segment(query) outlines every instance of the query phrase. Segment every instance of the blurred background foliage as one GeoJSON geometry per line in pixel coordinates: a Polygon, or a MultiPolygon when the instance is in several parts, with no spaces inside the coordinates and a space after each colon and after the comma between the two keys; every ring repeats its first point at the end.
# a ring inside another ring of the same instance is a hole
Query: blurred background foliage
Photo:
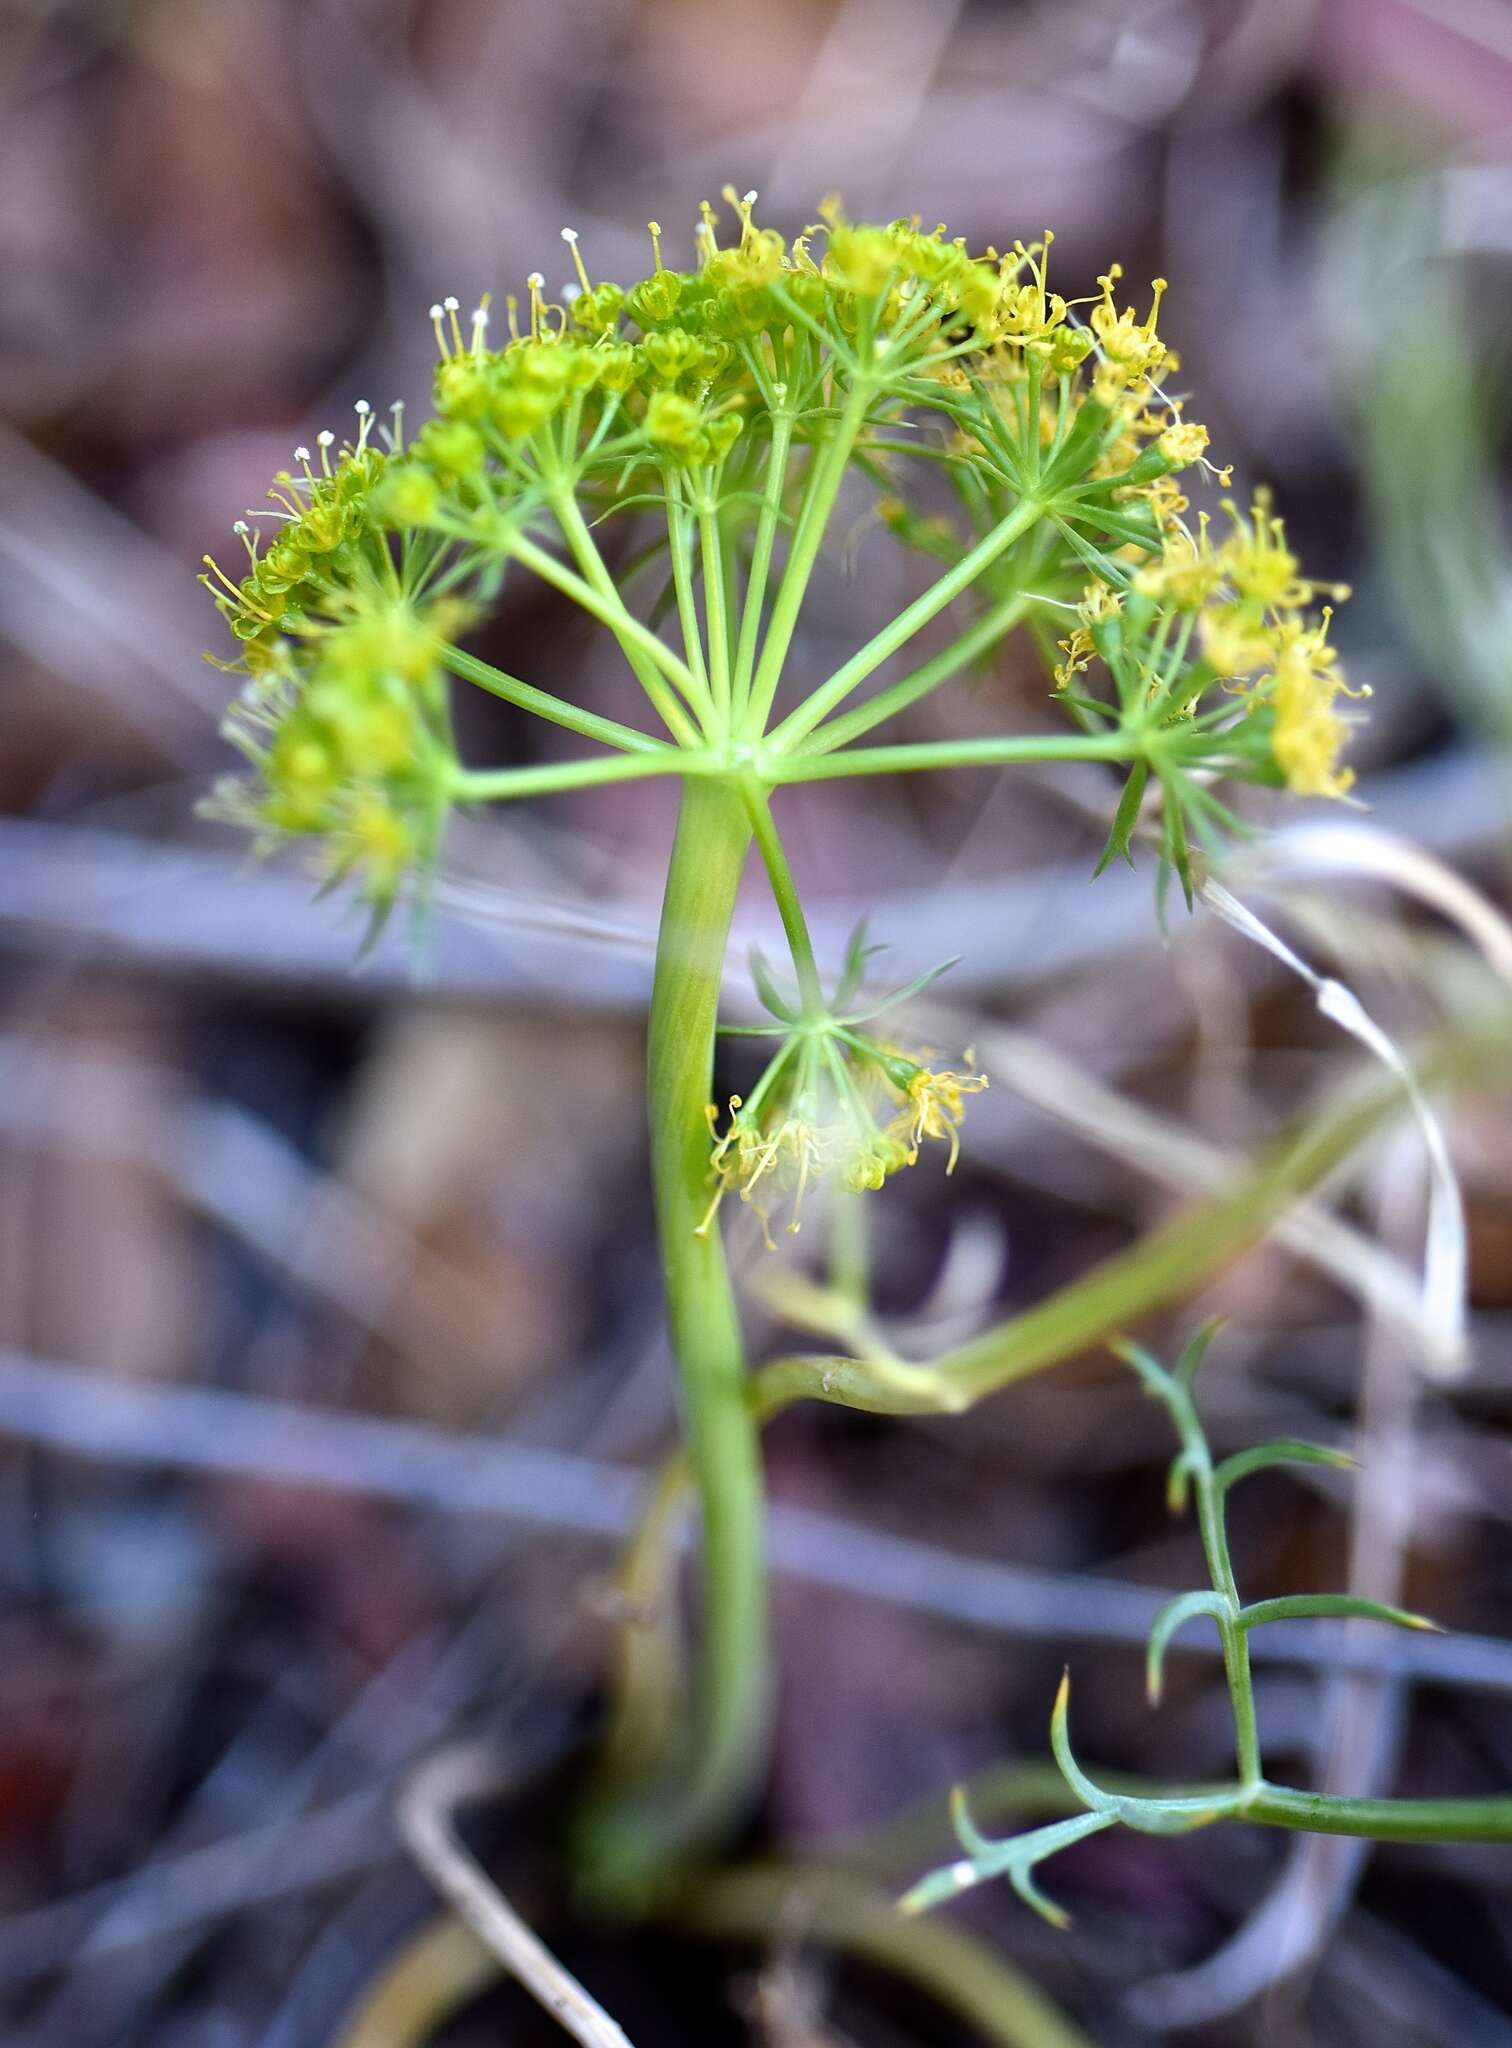
{"type": "MultiPolygon", "coordinates": [[[[1355,586],[1337,637],[1375,702],[1354,751],[1375,852],[1363,876],[1289,811],[1279,860],[1233,882],[1406,1043],[1448,1045],[1506,1009],[1506,932],[1454,880],[1506,902],[1512,625],[1505,497],[1512,194],[1512,10],[1498,0],[500,0],[0,0],[0,2041],[37,2048],[318,2043],[426,1907],[386,1814],[397,1773],[443,1738],[487,1729],[529,1773],[550,1773],[584,1736],[607,1650],[609,1542],[672,1426],[637,1092],[667,794],[649,783],[563,799],[453,832],[423,981],[396,930],[353,972],[358,925],[292,865],[249,871],[232,836],[194,814],[223,757],[215,622],[192,571],[268,474],[359,399],[421,398],[434,356],[425,308],[563,267],[563,223],[605,273],[637,265],[649,215],[682,234],[728,179],[791,232],[835,189],[858,217],[917,212],[981,243],[1055,228],[1058,285],[1085,291],[1110,260],[1173,281],[1163,320],[1238,496],[1265,479],[1311,572],[1355,586]]],[[[830,957],[864,910],[901,978],[959,950],[938,1029],[993,1074],[949,1198],[916,1175],[873,1208],[882,1305],[906,1340],[939,1347],[1044,1294],[1202,1190],[1354,1072],[1357,1052],[1268,961],[1201,913],[1162,942],[1147,872],[1087,880],[1117,786],[1086,769],[791,792],[791,842],[830,957]]],[[[1085,1753],[1159,1775],[1219,1772],[1227,1730],[1218,1669],[1199,1645],[1174,1653],[1163,1712],[1142,1706],[1142,1633],[1161,1589],[1192,1584],[1192,1536],[1160,1514],[1163,1424],[1107,1361],[1090,1357],[953,1422],[893,1424],[799,1410],[772,1431],[782,1681],[779,1752],[760,1831],[778,1849],[855,1835],[998,1758],[1041,1759],[1057,1670],[1071,1658],[1085,1753]]],[[[1407,1126],[1201,1299],[1232,1322],[1205,1394],[1217,1447],[1294,1434],[1355,1445],[1363,1480],[1269,1478],[1236,1503],[1231,1540],[1255,1595],[1341,1584],[1427,1609],[1460,1634],[1425,1647],[1280,1631],[1258,1688],[1270,1752],[1335,1790],[1474,1794],[1512,1784],[1512,1151],[1508,1094],[1476,1084],[1444,1109],[1470,1218],[1472,1367],[1452,1386],[1426,1378],[1410,1280],[1423,1234],[1419,1141],[1407,1126]]],[[[1512,2043],[1512,1851],[1391,1849],[1212,1832],[1178,1843],[1099,1836],[1055,1873],[1079,1926],[1059,1937],[994,1893],[961,1910],[1105,2042],[1512,2043]]],[[[960,2041],[825,1959],[791,1911],[745,1948],[591,1950],[582,1965],[637,2039],[960,2041]]],[[[619,685],[593,639],[533,591],[509,589],[479,652],[609,710],[619,685]]],[[[859,508],[797,654],[817,672],[921,572],[859,508]]],[[[921,706],[910,734],[1006,726],[1047,687],[1031,653],[1010,651],[976,687],[921,706]]],[[[460,708],[478,758],[529,759],[551,736],[481,699],[460,708]]],[[[764,1343],[783,1308],[756,1239],[738,1241],[764,1343]]],[[[500,1846],[504,1873],[551,1839],[547,1799],[500,1846]]],[[[535,2040],[507,2001],[446,2038],[535,2040]]],[[[1019,1773],[996,1817],[1037,1812],[1044,1782],[1019,1773]]],[[[741,932],[771,937],[754,895],[741,932]]]]}

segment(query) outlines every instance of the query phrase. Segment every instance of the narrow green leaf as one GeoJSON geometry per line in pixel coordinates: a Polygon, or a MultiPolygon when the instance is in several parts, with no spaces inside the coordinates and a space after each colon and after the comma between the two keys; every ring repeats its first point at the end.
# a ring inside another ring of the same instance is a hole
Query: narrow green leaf
{"type": "Polygon", "coordinates": [[[1115,722],[1112,709],[1106,702],[1067,690],[1056,690],[1053,701],[1059,706],[1073,709],[1097,720],[1103,729],[1115,722]]]}
{"type": "Polygon", "coordinates": [[[1079,480],[1095,461],[1112,416],[1109,409],[1096,400],[1088,399],[1080,406],[1072,426],[1054,459],[1038,480],[1041,491],[1051,493],[1079,480]]]}
{"type": "Polygon", "coordinates": [[[1074,503],[1062,505],[1061,514],[1067,521],[1074,521],[1126,544],[1138,545],[1153,553],[1158,552],[1161,545],[1160,531],[1153,519],[1143,520],[1114,508],[1109,502],[1095,498],[1078,498],[1074,503]]]}
{"type": "Polygon", "coordinates": [[[1224,1318],[1216,1315],[1203,1323],[1187,1344],[1176,1364],[1173,1376],[1177,1384],[1191,1393],[1197,1374],[1213,1341],[1224,1327],[1224,1318]]]}
{"type": "Polygon", "coordinates": [[[866,1009],[839,1017],[837,1021],[846,1024],[856,1024],[869,1020],[925,991],[958,963],[961,956],[952,957],[925,970],[908,982],[896,988],[866,1009]]]}
{"type": "Polygon", "coordinates": [[[1108,1821],[1117,1820],[1139,1832],[1164,1835],[1188,1832],[1237,1812],[1244,1796],[1243,1788],[1236,1785],[1232,1792],[1204,1793],[1198,1796],[1148,1797],[1112,1794],[1097,1785],[1079,1767],[1071,1750],[1068,1725],[1069,1671],[1062,1678],[1051,1720],[1051,1743],[1055,1759],[1069,1788],[1090,1812],[1108,1821]]]}
{"type": "Polygon", "coordinates": [[[1285,1596],[1252,1604],[1241,1609],[1237,1618],[1239,1625],[1246,1630],[1275,1622],[1293,1619],[1359,1618],[1376,1620],[1415,1631],[1443,1633],[1439,1625],[1416,1613],[1387,1604],[1348,1594],[1318,1594],[1285,1596]]]}
{"type": "Polygon", "coordinates": [[[1123,858],[1130,867],[1135,865],[1130,843],[1132,834],[1138,820],[1149,773],[1149,762],[1141,756],[1135,762],[1125,783],[1103,851],[1093,871],[1094,879],[1102,874],[1116,858],[1123,858]]]}
{"type": "Polygon", "coordinates": [[[1191,1480],[1196,1470],[1196,1460],[1191,1449],[1186,1447],[1172,1461],[1167,1473],[1166,1500],[1168,1511],[1173,1515],[1184,1513],[1188,1500],[1191,1480]]]}
{"type": "Polygon", "coordinates": [[[1220,1494],[1242,1479],[1258,1471],[1285,1465],[1300,1465],[1351,1468],[1357,1462],[1348,1453],[1300,1440],[1278,1440],[1236,1453],[1220,1463],[1215,1472],[1215,1483],[1220,1494]]]}
{"type": "Polygon", "coordinates": [[[1188,912],[1193,909],[1195,892],[1191,865],[1190,850],[1180,788],[1175,775],[1162,764],[1157,762],[1157,771],[1164,795],[1163,853],[1180,881],[1188,912]]]}
{"type": "Polygon", "coordinates": [[[977,1829],[970,1816],[965,1787],[957,1784],[951,1789],[949,1805],[952,1827],[962,1847],[973,1857],[980,1857],[990,1852],[994,1844],[977,1829]]]}
{"type": "Polygon", "coordinates": [[[1228,1603],[1216,1592],[1204,1589],[1178,1595],[1161,1609],[1152,1625],[1148,1644],[1146,1670],[1147,1697],[1152,1707],[1158,1705],[1161,1697],[1165,1653],[1175,1635],[1187,1621],[1199,1616],[1209,1616],[1220,1626],[1231,1617],[1228,1603]]]}
{"type": "Polygon", "coordinates": [[[1121,589],[1127,586],[1127,572],[1116,565],[1110,556],[1095,547],[1061,519],[1055,518],[1054,524],[1072,550],[1098,579],[1116,589],[1121,589]]]}
{"type": "Polygon", "coordinates": [[[867,961],[884,948],[867,944],[869,918],[864,914],[853,929],[847,942],[841,977],[835,992],[834,1001],[837,1008],[854,999],[862,984],[867,961]]]}
{"type": "Polygon", "coordinates": [[[797,1013],[780,991],[774,978],[770,965],[759,948],[752,946],[749,955],[749,968],[757,995],[764,1007],[778,1019],[790,1024],[796,1022],[797,1013]]]}
{"type": "Polygon", "coordinates": [[[1110,1797],[1081,1771],[1072,1751],[1069,1734],[1069,1703],[1070,1681],[1068,1667],[1063,1673],[1052,1712],[1050,1733],[1052,1750],[1057,1764],[1069,1788],[1089,1811],[1098,1812],[1113,1811],[1113,1803],[1110,1797]]]}

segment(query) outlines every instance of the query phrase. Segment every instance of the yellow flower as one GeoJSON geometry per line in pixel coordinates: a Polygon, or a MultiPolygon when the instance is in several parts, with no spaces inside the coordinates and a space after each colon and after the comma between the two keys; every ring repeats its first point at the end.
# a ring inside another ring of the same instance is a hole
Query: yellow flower
{"type": "Polygon", "coordinates": [[[1114,287],[1123,272],[1116,263],[1098,281],[1103,295],[1089,314],[1089,324],[1098,344],[1100,363],[1094,378],[1094,395],[1105,404],[1113,404],[1128,388],[1148,383],[1164,367],[1175,368],[1174,358],[1155,332],[1159,306],[1167,287],[1165,279],[1153,280],[1151,309],[1142,323],[1132,308],[1119,312],[1114,299],[1114,287]]]}
{"type": "Polygon", "coordinates": [[[332,869],[339,875],[353,868],[361,872],[368,895],[378,903],[392,898],[418,851],[414,831],[404,818],[376,792],[365,792],[356,799],[344,829],[332,837],[332,869]]]}
{"type": "Polygon", "coordinates": [[[1078,623],[1069,636],[1058,643],[1065,659],[1053,669],[1053,680],[1058,691],[1067,688],[1076,676],[1088,668],[1097,651],[1091,629],[1097,624],[1118,615],[1123,606],[1123,593],[1099,582],[1092,582],[1087,585],[1078,608],[1078,623]]]}
{"type": "Polygon", "coordinates": [[[1291,623],[1281,629],[1268,695],[1274,714],[1271,748],[1291,790],[1297,795],[1338,798],[1353,786],[1354,773],[1338,760],[1350,728],[1335,706],[1340,695],[1358,698],[1369,694],[1367,689],[1350,689],[1339,668],[1336,650],[1326,642],[1331,613],[1325,609],[1321,623],[1311,628],[1291,623]]]}
{"type": "Polygon", "coordinates": [[[919,1066],[907,1083],[907,1106],[892,1127],[892,1134],[908,1147],[908,1163],[914,1163],[925,1138],[948,1140],[950,1151],[946,1172],[953,1172],[959,1156],[959,1128],[964,1118],[964,1097],[984,1090],[988,1084],[987,1076],[970,1071],[963,1073],[950,1070],[935,1072],[919,1066]]]}
{"type": "Polygon", "coordinates": [[[1179,525],[1165,535],[1161,559],[1138,570],[1134,579],[1135,589],[1146,595],[1167,600],[1180,610],[1198,611],[1223,581],[1223,567],[1209,540],[1207,515],[1202,514],[1196,537],[1179,525]]]}
{"type": "Polygon", "coordinates": [[[801,1226],[801,1207],[809,1186],[825,1172],[833,1151],[833,1134],[798,1115],[784,1114],[771,1128],[763,1128],[760,1118],[746,1109],[739,1095],[729,1100],[729,1123],[723,1135],[718,1134],[719,1107],[711,1103],[706,1110],[711,1138],[710,1171],[716,1189],[696,1235],[707,1236],[725,1194],[733,1191],[757,1212],[768,1249],[775,1249],[768,1224],[773,1210],[791,1196],[792,1210],[787,1229],[795,1235],[801,1226]]]}
{"type": "Polygon", "coordinates": [[[1241,678],[1251,675],[1274,658],[1276,629],[1250,606],[1229,602],[1208,605],[1200,616],[1200,638],[1203,652],[1217,675],[1227,678],[1241,678]]]}
{"type": "Polygon", "coordinates": [[[1078,675],[1086,671],[1095,655],[1095,648],[1086,626],[1078,625],[1069,635],[1058,643],[1064,658],[1053,670],[1053,682],[1058,692],[1067,689],[1078,675]]]}
{"type": "Polygon", "coordinates": [[[997,305],[997,327],[1002,336],[1039,354],[1050,355],[1054,344],[1053,339],[1068,317],[1068,305],[1062,297],[1046,292],[1046,277],[1049,249],[1054,236],[1047,229],[1041,242],[1027,246],[1020,241],[1001,261],[1000,270],[1004,281],[997,305]],[[1027,270],[1027,279],[1019,279],[1022,271],[1027,270]]]}
{"type": "Polygon", "coordinates": [[[1301,576],[1299,562],[1287,545],[1284,522],[1270,511],[1270,493],[1262,488],[1255,491],[1248,520],[1228,501],[1224,506],[1234,529],[1218,551],[1224,573],[1240,600],[1269,612],[1293,610],[1311,604],[1322,591],[1341,599],[1349,595],[1346,587],[1321,584],[1301,576]]]}

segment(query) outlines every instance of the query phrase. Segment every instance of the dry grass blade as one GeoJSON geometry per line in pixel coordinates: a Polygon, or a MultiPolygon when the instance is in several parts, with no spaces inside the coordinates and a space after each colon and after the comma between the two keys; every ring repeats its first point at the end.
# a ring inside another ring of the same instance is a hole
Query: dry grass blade
{"type": "Polygon", "coordinates": [[[437,1888],[498,1959],[583,2048],[632,2048],[623,2030],[557,1960],[507,1902],[470,1855],[454,1828],[455,1808],[499,1788],[504,1775],[492,1754],[471,1746],[445,1750],[418,1769],[408,1781],[397,1803],[397,1823],[407,1847],[437,1888]]]}

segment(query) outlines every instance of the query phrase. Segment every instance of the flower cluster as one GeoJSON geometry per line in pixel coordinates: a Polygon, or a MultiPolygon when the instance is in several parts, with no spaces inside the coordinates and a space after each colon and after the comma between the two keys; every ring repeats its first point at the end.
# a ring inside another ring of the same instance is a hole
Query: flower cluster
{"type": "MultiPolygon", "coordinates": [[[[982,660],[1010,625],[1026,622],[1049,650],[1064,611],[1078,614],[1055,673],[1062,704],[1084,729],[1108,723],[1108,706],[1073,685],[1097,656],[1119,671],[1117,725],[1137,738],[1130,786],[1159,774],[1169,804],[1202,805],[1188,787],[1227,773],[1324,796],[1344,793],[1345,680],[1281,526],[1263,499],[1216,544],[1204,519],[1189,528],[1183,472],[1207,468],[1207,434],[1163,388],[1177,360],[1158,328],[1165,281],[1141,304],[1123,304],[1117,264],[1089,300],[1067,299],[1047,281],[1052,236],[975,253],[941,226],[852,223],[834,200],[792,241],[755,221],[755,194],[726,190],[727,216],[703,205],[688,268],[671,267],[651,223],[651,269],[630,284],[594,277],[574,232],[563,230],[575,275],[553,298],[534,272],[524,302],[506,296],[502,340],[487,297],[465,321],[455,298],[431,308],[437,347],[433,415],[406,444],[398,419],[377,438],[364,404],[356,437],[337,452],[328,433],[276,478],[239,582],[213,567],[209,582],[248,681],[228,729],[253,762],[253,783],[227,802],[262,832],[326,838],[332,867],[358,869],[379,902],[430,861],[457,782],[446,708],[446,641],[519,559],[606,622],[677,743],[756,747],[781,726],[796,608],[847,470],[871,480],[886,527],[945,566],[985,622],[962,637],[982,660]],[[646,522],[636,566],[669,557],[672,571],[645,622],[633,615],[592,534],[610,512],[646,522]],[[918,482],[941,466],[953,489],[949,516],[918,482]],[[674,595],[682,652],[657,645],[674,595]],[[797,588],[792,607],[775,604],[777,570],[797,588]],[[700,646],[700,578],[710,647],[700,646]]],[[[588,733],[589,723],[558,706],[557,722],[588,733]]],[[[519,685],[514,701],[544,705],[543,693],[519,685]]]]}
{"type": "Polygon", "coordinates": [[[434,391],[437,420],[414,441],[388,503],[416,522],[468,514],[497,499],[499,480],[518,488],[569,473],[577,484],[621,474],[639,458],[676,469],[723,469],[739,444],[756,451],[773,412],[788,408],[815,440],[831,421],[810,415],[829,377],[839,386],[864,376],[875,386],[874,427],[879,431],[907,404],[965,418],[955,451],[962,461],[997,458],[972,427],[974,415],[1010,406],[1010,392],[1030,383],[1046,440],[1064,439],[1085,401],[1096,405],[1098,434],[1083,434],[1085,468],[1116,484],[1142,454],[1138,489],[1200,457],[1206,433],[1154,398],[1156,372],[1175,362],[1154,329],[1161,289],[1143,320],[1114,302],[1115,265],[1086,324],[1044,282],[1048,241],[972,256],[962,240],[902,219],[882,227],[849,223],[835,202],[792,244],[752,219],[756,195],[725,189],[737,232],[721,246],[719,217],[706,202],[696,234],[698,262],[684,271],[663,264],[660,225],[651,222],[654,269],[632,285],[592,280],[574,230],[563,230],[577,275],[558,301],[548,300],[540,272],[528,279],[528,306],[507,297],[508,342],[489,348],[490,303],[483,301],[464,328],[455,298],[431,308],[440,359],[434,391]]]}
{"type": "Polygon", "coordinates": [[[942,965],[872,1003],[857,1007],[868,962],[876,949],[867,945],[864,924],[852,935],[842,972],[827,1002],[817,1006],[793,1002],[776,985],[759,951],[752,954],[753,977],[761,1002],[778,1022],[735,1034],[776,1038],[781,1043],[748,1096],[731,1095],[723,1132],[718,1104],[708,1104],[711,1198],[701,1229],[708,1232],[725,1196],[733,1192],[756,1211],[769,1249],[771,1216],[787,1207],[789,1232],[800,1230],[804,1198],[815,1183],[831,1175],[851,1194],[879,1190],[893,1174],[917,1162],[926,1140],[946,1143],[948,1174],[957,1164],[966,1098],[989,1085],[967,1052],[963,1070],[934,1070],[857,1027],[921,991],[947,969],[942,965]]]}
{"type": "Polygon", "coordinates": [[[318,470],[304,447],[296,451],[299,472],[282,471],[269,493],[276,533],[265,548],[246,520],[236,526],[248,556],[248,572],[235,584],[212,561],[204,578],[241,649],[232,669],[247,677],[224,728],[250,765],[250,777],[221,782],[209,808],[247,826],[264,842],[291,835],[320,841],[332,876],[354,873],[375,906],[389,904],[405,874],[433,860],[455,770],[440,649],[463,615],[456,600],[427,600],[417,564],[401,575],[373,511],[386,466],[384,453],[368,444],[372,413],[362,406],[357,439],[332,458],[334,435],[320,434],[318,470]]]}
{"type": "Polygon", "coordinates": [[[831,1174],[851,1193],[879,1190],[891,1175],[917,1162],[925,1139],[942,1140],[948,1145],[947,1173],[955,1170],[966,1097],[987,1087],[987,1077],[974,1071],[932,1070],[853,1031],[820,1027],[795,1034],[767,1067],[748,1098],[730,1096],[725,1130],[719,1131],[719,1106],[709,1104],[711,1201],[700,1232],[708,1231],[726,1194],[733,1192],[757,1212],[769,1250],[771,1216],[787,1207],[789,1232],[799,1231],[804,1198],[814,1183],[831,1174]]]}
{"type": "MultiPolygon", "coordinates": [[[[1263,489],[1256,493],[1248,515],[1224,501],[1228,530],[1215,542],[1210,520],[1202,514],[1195,533],[1177,518],[1167,522],[1160,557],[1146,560],[1132,572],[1131,592],[1154,605],[1158,619],[1175,623],[1162,644],[1179,652],[1178,673],[1159,673],[1157,663],[1145,677],[1147,701],[1160,695],[1176,716],[1190,718],[1201,699],[1216,686],[1231,703],[1213,715],[1213,728],[1231,727],[1236,717],[1254,720],[1265,745],[1251,755],[1251,772],[1260,777],[1271,767],[1296,795],[1339,797],[1349,790],[1354,776],[1339,759],[1350,729],[1336,706],[1338,698],[1369,695],[1348,685],[1328,636],[1332,607],[1311,611],[1322,593],[1342,600],[1349,592],[1306,578],[1263,489]]],[[[1084,594],[1076,628],[1061,644],[1063,660],[1054,675],[1064,691],[1109,637],[1107,624],[1126,607],[1123,593],[1094,582],[1084,594]]],[[[1243,772],[1232,753],[1225,766],[1243,772]]]]}
{"type": "Polygon", "coordinates": [[[304,631],[308,617],[320,615],[334,592],[343,590],[373,551],[363,547],[374,531],[369,500],[384,468],[384,453],[370,444],[372,408],[360,401],[358,439],[343,445],[332,464],[333,432],[325,429],[317,438],[320,469],[315,471],[308,447],[294,451],[300,472],[280,471],[267,495],[274,511],[249,514],[250,519],[269,518],[277,527],[275,538],[264,549],[246,520],[238,521],[235,531],[246,547],[250,566],[239,582],[233,582],[210,557],[201,582],[209,589],[233,637],[241,644],[238,667],[255,674],[274,663],[281,636],[304,631]]]}

